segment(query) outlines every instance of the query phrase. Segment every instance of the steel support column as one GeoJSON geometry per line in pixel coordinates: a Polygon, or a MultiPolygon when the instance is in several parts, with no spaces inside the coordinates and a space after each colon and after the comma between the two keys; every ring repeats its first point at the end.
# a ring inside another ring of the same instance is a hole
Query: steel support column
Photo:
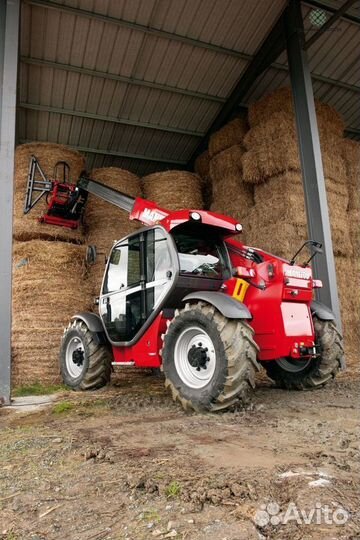
{"type": "Polygon", "coordinates": [[[319,300],[331,308],[335,314],[338,326],[341,330],[341,323],[334,258],[322,161],[311,76],[305,49],[304,29],[300,1],[298,0],[290,0],[286,13],[285,22],[288,62],[295,109],[299,148],[301,161],[309,237],[322,242],[324,253],[315,257],[313,261],[313,268],[315,276],[323,281],[323,289],[317,289],[317,296],[319,300]]]}
{"type": "Polygon", "coordinates": [[[0,182],[1,186],[0,209],[0,340],[0,400],[2,404],[10,402],[11,346],[11,297],[12,283],[11,279],[12,257],[12,226],[13,192],[16,104],[17,67],[18,63],[18,41],[20,0],[0,0],[0,157],[1,171],[0,182]]]}

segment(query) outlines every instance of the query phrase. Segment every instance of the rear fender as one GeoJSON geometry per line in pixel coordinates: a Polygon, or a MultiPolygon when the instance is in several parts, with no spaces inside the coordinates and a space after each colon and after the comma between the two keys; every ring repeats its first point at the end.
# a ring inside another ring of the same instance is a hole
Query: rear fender
{"type": "Polygon", "coordinates": [[[246,305],[232,297],[220,292],[208,291],[200,291],[191,293],[185,296],[182,301],[185,302],[192,300],[197,300],[204,301],[212,305],[224,316],[231,319],[242,319],[251,320],[252,316],[246,305]]]}
{"type": "Polygon", "coordinates": [[[72,318],[72,320],[80,320],[84,322],[88,328],[92,333],[95,339],[98,344],[108,344],[104,330],[102,322],[100,318],[97,314],[89,312],[80,312],[82,313],[75,314],[72,318]]]}

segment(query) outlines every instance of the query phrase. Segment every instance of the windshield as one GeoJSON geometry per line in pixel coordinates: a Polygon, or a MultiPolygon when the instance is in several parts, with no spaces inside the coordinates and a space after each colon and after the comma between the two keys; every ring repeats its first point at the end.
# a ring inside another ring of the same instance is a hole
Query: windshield
{"type": "Polygon", "coordinates": [[[216,237],[211,237],[208,231],[209,238],[206,234],[207,231],[192,231],[188,233],[174,231],[173,235],[178,253],[180,268],[180,274],[192,275],[211,278],[222,279],[226,268],[223,242],[216,237]]]}

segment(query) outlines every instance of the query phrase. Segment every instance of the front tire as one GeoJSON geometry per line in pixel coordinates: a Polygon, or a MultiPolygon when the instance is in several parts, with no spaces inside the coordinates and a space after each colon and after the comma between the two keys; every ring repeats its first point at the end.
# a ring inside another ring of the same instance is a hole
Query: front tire
{"type": "Polygon", "coordinates": [[[245,321],[226,318],[212,306],[203,302],[188,304],[181,310],[176,310],[174,319],[170,323],[164,338],[164,344],[162,352],[165,385],[171,392],[174,401],[179,401],[185,410],[208,411],[216,411],[228,408],[240,401],[247,403],[251,391],[255,386],[255,371],[260,369],[256,359],[258,348],[253,339],[253,330],[245,321]]]}
{"type": "Polygon", "coordinates": [[[281,359],[263,363],[268,375],[279,387],[290,390],[294,389],[299,390],[311,389],[321,387],[326,384],[336,376],[340,368],[344,350],[342,337],[337,329],[334,321],[323,321],[314,316],[313,320],[317,345],[320,345],[320,356],[314,359],[307,361],[303,360],[281,359]]]}
{"type": "Polygon", "coordinates": [[[60,372],[63,380],[66,385],[75,390],[91,390],[99,388],[109,383],[111,375],[111,355],[107,347],[94,340],[94,336],[83,321],[79,320],[75,320],[65,329],[60,348],[60,372]]]}

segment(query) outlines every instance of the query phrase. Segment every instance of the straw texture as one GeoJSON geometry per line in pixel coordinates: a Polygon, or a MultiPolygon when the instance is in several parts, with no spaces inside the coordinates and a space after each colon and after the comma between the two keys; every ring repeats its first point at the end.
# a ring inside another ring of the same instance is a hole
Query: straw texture
{"type": "Polygon", "coordinates": [[[201,179],[197,174],[185,171],[173,170],[155,173],[143,177],[142,184],[144,198],[156,202],[159,206],[170,210],[193,209],[199,209],[203,208],[203,202],[201,186],[201,179]]]}
{"type": "Polygon", "coordinates": [[[212,157],[226,149],[234,145],[242,143],[244,137],[248,129],[247,119],[242,118],[236,118],[224,126],[219,130],[211,135],[209,141],[209,153],[210,157],[212,157]]]}
{"type": "MultiPolygon", "coordinates": [[[[266,122],[272,114],[282,112],[294,118],[294,109],[291,89],[287,87],[277,90],[254,103],[250,104],[248,111],[248,120],[251,128],[255,127],[262,123],[266,122]]],[[[330,128],[332,132],[340,137],[343,135],[344,127],[344,123],[340,114],[333,108],[328,105],[315,99],[315,105],[318,123],[320,130],[330,128]]]]}
{"type": "Polygon", "coordinates": [[[91,288],[86,280],[85,247],[68,243],[33,240],[28,242],[15,242],[13,250],[13,311],[12,334],[12,378],[14,386],[36,382],[51,383],[59,381],[59,351],[60,341],[64,328],[76,311],[85,311],[90,309],[92,304],[91,288]]]}

